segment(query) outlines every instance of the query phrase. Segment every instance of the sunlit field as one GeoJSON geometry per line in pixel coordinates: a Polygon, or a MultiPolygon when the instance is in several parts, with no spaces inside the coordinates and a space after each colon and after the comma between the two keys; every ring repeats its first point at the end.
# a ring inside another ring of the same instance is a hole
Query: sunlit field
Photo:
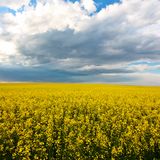
{"type": "Polygon", "coordinates": [[[70,160],[91,160],[98,159],[126,160],[130,159],[133,160],[146,159],[144,160],[160,159],[160,87],[147,87],[129,86],[111,85],[89,84],[46,84],[35,83],[31,84],[0,84],[0,160],[9,160],[13,159],[20,160],[40,159],[53,160],[61,159],[70,160]]]}

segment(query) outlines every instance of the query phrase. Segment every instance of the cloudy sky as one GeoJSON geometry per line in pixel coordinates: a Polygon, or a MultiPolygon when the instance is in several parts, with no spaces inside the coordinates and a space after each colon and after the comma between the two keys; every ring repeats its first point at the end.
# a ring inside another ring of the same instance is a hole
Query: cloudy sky
{"type": "Polygon", "coordinates": [[[160,0],[73,0],[0,0],[0,82],[17,81],[42,81],[65,82],[117,83],[124,84],[147,85],[160,85],[160,0]]]}

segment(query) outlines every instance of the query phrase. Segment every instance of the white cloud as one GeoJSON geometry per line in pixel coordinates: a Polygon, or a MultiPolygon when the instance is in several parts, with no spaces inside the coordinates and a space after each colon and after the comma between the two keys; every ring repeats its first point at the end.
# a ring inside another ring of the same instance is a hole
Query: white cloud
{"type": "Polygon", "coordinates": [[[67,28],[73,29],[75,30],[79,30],[80,28],[79,24],[83,23],[83,21],[87,21],[90,17],[86,15],[84,10],[82,10],[79,3],[68,3],[61,0],[55,1],[57,0],[55,0],[51,2],[53,3],[49,3],[49,1],[46,1],[45,5],[41,3],[38,3],[36,8],[34,10],[32,7],[26,6],[23,13],[17,13],[16,16],[15,16],[11,14],[5,14],[3,17],[5,25],[5,30],[10,33],[22,35],[22,34],[26,34],[28,35],[42,33],[47,31],[51,29],[60,30],[64,30],[67,28]]]}
{"type": "Polygon", "coordinates": [[[94,0],[81,0],[81,4],[83,8],[84,6],[84,8],[88,13],[92,13],[96,11],[96,8],[94,0]]]}
{"type": "Polygon", "coordinates": [[[119,63],[121,64],[117,63],[119,64],[110,64],[96,65],[86,65],[78,69],[78,70],[83,71],[99,70],[102,70],[105,69],[103,70],[108,69],[113,69],[122,68],[120,69],[125,68],[128,66],[128,63],[119,63]]]}
{"type": "Polygon", "coordinates": [[[8,41],[5,41],[0,39],[0,55],[15,55],[16,53],[16,48],[15,44],[11,41],[12,42],[8,41]]]}
{"type": "Polygon", "coordinates": [[[0,33],[1,35],[3,31],[1,27],[0,28],[0,33]]]}
{"type": "Polygon", "coordinates": [[[136,71],[143,72],[143,71],[151,69],[151,66],[150,66],[146,64],[136,64],[128,66],[128,70],[129,69],[136,71]]]}
{"type": "Polygon", "coordinates": [[[129,73],[123,74],[119,73],[119,74],[117,73],[101,74],[97,77],[99,77],[99,79],[97,79],[102,81],[99,81],[103,83],[109,80],[112,80],[108,82],[110,83],[127,84],[131,85],[135,85],[150,86],[160,86],[160,74],[156,73],[141,73],[135,72],[137,73],[129,73]]]}
{"type": "Polygon", "coordinates": [[[153,85],[160,85],[160,74],[156,73],[158,74],[154,73],[135,73],[128,75],[130,78],[134,78],[135,80],[136,81],[132,82],[133,84],[146,85],[152,86],[153,85]]]}
{"type": "Polygon", "coordinates": [[[0,0],[0,6],[5,6],[16,10],[17,9],[24,5],[28,5],[29,1],[30,0],[0,0]]]}

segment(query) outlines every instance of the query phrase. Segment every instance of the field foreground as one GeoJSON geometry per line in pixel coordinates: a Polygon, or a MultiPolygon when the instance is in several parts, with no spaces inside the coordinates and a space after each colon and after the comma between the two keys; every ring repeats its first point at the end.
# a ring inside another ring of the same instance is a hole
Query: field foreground
{"type": "Polygon", "coordinates": [[[83,159],[90,160],[110,159],[115,160],[124,159],[146,159],[144,160],[160,159],[160,87],[140,87],[112,85],[73,84],[0,84],[0,159],[6,160],[15,159],[19,160],[40,159],[44,159],[55,160],[53,159],[79,160],[83,159]]]}

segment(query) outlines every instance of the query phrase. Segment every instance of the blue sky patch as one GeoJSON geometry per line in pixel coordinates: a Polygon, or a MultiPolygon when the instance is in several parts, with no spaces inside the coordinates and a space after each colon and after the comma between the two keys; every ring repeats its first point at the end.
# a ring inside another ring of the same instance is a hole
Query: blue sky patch
{"type": "MultiPolygon", "coordinates": [[[[116,3],[120,3],[120,0],[94,0],[96,4],[97,10],[98,13],[102,8],[104,8],[108,5],[116,3]]],[[[24,8],[24,6],[21,6],[21,7],[16,10],[18,11],[16,11],[12,9],[5,6],[1,6],[3,7],[0,7],[0,13],[11,13],[15,15],[16,13],[17,12],[23,12],[24,8]]],[[[37,3],[37,0],[30,0],[29,5],[30,6],[36,7],[37,3]]],[[[64,1],[68,1],[75,2],[80,0],[66,0],[64,1]]]]}
{"type": "MultiPolygon", "coordinates": [[[[110,5],[116,3],[120,3],[120,0],[94,0],[94,2],[95,2],[97,7],[97,11],[99,11],[103,8],[104,8],[108,5],[110,5]]],[[[75,2],[80,0],[66,0],[64,1],[68,1],[75,2]]]]}
{"type": "Polygon", "coordinates": [[[16,13],[16,11],[7,7],[0,7],[0,14],[8,13],[12,13],[14,16],[16,13]]]}

